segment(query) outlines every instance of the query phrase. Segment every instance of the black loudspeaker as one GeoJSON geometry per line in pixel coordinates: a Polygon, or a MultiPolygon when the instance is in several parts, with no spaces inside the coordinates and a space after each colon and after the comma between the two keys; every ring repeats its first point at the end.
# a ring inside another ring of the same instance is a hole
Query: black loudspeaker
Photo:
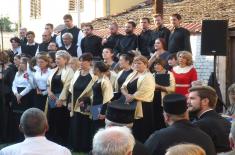
{"type": "Polygon", "coordinates": [[[201,45],[201,55],[211,55],[222,56],[226,56],[227,50],[227,44],[228,26],[228,21],[226,20],[203,20],[202,25],[201,45]]]}

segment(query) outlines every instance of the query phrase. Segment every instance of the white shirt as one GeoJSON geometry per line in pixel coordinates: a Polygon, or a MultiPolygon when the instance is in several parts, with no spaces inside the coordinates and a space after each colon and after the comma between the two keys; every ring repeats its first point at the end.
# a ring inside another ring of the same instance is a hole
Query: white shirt
{"type": "Polygon", "coordinates": [[[12,145],[4,148],[0,151],[0,155],[71,155],[71,152],[66,148],[62,146],[48,140],[43,136],[40,136],[36,137],[32,137],[26,138],[23,142],[12,145]]]}
{"type": "Polygon", "coordinates": [[[36,72],[33,73],[33,82],[35,86],[35,88],[37,88],[41,90],[45,90],[41,93],[44,95],[47,95],[48,91],[47,93],[47,80],[49,76],[51,73],[51,69],[48,68],[45,73],[42,72],[40,68],[36,69],[36,72]]]}
{"type": "Polygon", "coordinates": [[[21,55],[22,52],[21,47],[20,45],[19,47],[18,47],[14,49],[12,49],[12,50],[15,56],[16,55],[21,55]]]}
{"type": "Polygon", "coordinates": [[[15,94],[21,94],[19,95],[23,96],[30,92],[32,88],[33,80],[32,76],[26,71],[26,72],[19,74],[19,72],[16,73],[13,83],[12,88],[13,93],[15,94]],[[21,87],[26,88],[20,93],[17,91],[17,87],[21,87]]]}

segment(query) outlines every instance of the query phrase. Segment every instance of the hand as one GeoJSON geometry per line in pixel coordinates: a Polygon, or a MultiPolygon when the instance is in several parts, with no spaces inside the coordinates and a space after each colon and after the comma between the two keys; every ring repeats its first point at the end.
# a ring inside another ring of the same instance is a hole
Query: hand
{"type": "Polygon", "coordinates": [[[99,116],[98,116],[100,120],[104,120],[105,119],[105,115],[99,114],[99,116]]]}
{"type": "Polygon", "coordinates": [[[20,104],[22,102],[20,101],[22,97],[20,94],[18,94],[16,95],[17,103],[20,104]]]}
{"type": "Polygon", "coordinates": [[[82,102],[79,102],[79,106],[82,107],[84,107],[84,101],[80,101],[82,102]]]}
{"type": "Polygon", "coordinates": [[[37,89],[36,90],[37,95],[42,95],[42,94],[41,90],[37,89]]]}
{"type": "Polygon", "coordinates": [[[50,91],[48,91],[48,95],[51,100],[56,100],[57,99],[55,95],[50,91]]]}
{"type": "Polygon", "coordinates": [[[103,38],[102,40],[102,44],[103,46],[106,42],[107,44],[107,38],[103,38]]]}
{"type": "Polygon", "coordinates": [[[132,101],[133,101],[134,97],[132,96],[134,95],[128,94],[124,97],[126,97],[126,102],[128,102],[128,103],[132,101]]]}
{"type": "Polygon", "coordinates": [[[155,89],[157,90],[161,90],[162,88],[160,85],[156,84],[155,85],[155,89]]]}
{"type": "Polygon", "coordinates": [[[56,103],[56,107],[62,107],[63,103],[63,101],[61,100],[57,100],[56,103]]]}

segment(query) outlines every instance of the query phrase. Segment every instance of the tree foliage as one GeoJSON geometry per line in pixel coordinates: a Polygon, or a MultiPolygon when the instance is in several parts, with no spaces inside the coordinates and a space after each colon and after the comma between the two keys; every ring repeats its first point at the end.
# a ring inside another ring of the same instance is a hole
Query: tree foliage
{"type": "Polygon", "coordinates": [[[10,21],[9,17],[1,17],[0,20],[0,28],[2,28],[2,30],[6,32],[11,32],[15,30],[12,30],[11,25],[14,24],[10,21]]]}

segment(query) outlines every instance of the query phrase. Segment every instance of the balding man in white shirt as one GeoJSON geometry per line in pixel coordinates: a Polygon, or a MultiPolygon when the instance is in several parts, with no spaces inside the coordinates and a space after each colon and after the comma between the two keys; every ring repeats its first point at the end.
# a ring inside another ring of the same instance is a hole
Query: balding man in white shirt
{"type": "Polygon", "coordinates": [[[31,108],[27,110],[26,110],[21,117],[20,122],[19,129],[23,132],[25,136],[25,140],[23,142],[12,145],[2,149],[0,152],[0,155],[71,155],[71,152],[66,148],[57,144],[46,139],[45,134],[48,129],[48,124],[47,119],[44,113],[40,110],[36,108],[31,108]]]}

